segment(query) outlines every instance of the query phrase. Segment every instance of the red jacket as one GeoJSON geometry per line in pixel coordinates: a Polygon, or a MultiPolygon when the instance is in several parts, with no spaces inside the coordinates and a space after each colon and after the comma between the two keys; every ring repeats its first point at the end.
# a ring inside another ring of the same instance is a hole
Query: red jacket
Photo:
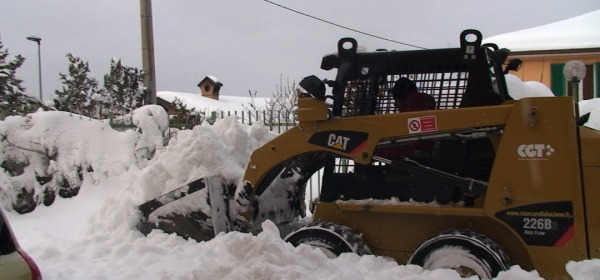
{"type": "Polygon", "coordinates": [[[435,100],[431,95],[420,92],[414,91],[407,93],[405,99],[401,101],[399,105],[400,105],[397,109],[401,112],[405,112],[426,110],[430,110],[435,109],[436,104],[435,100]]]}

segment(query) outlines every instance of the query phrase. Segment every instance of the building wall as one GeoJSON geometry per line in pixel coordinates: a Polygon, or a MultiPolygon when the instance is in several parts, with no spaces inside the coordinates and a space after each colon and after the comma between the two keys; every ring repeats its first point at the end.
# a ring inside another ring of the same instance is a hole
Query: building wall
{"type": "Polygon", "coordinates": [[[572,90],[570,82],[566,81],[562,73],[562,69],[567,62],[571,60],[578,60],[584,63],[587,67],[586,76],[582,82],[580,87],[580,91],[583,99],[589,99],[595,97],[600,97],[600,48],[583,52],[573,52],[557,51],[556,53],[544,52],[513,52],[507,59],[517,58],[521,59],[523,63],[518,71],[511,71],[511,73],[519,77],[524,81],[538,81],[551,88],[556,95],[570,95],[572,90]]]}
{"type": "Polygon", "coordinates": [[[217,100],[219,100],[219,93],[215,91],[215,85],[207,79],[203,80],[199,85],[201,93],[202,96],[211,98],[217,100]]]}

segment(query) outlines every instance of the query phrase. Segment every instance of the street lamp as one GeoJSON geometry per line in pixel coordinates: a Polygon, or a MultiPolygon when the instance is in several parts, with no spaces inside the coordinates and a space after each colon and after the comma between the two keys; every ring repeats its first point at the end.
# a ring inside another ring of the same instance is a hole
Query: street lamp
{"type": "Polygon", "coordinates": [[[574,101],[577,102],[579,101],[579,82],[583,80],[586,75],[586,68],[585,64],[578,60],[571,60],[566,63],[563,69],[563,74],[565,78],[572,83],[572,90],[574,101]]]}
{"type": "Polygon", "coordinates": [[[36,42],[38,46],[38,64],[39,88],[40,102],[43,102],[42,95],[42,80],[41,61],[41,38],[36,36],[28,36],[27,38],[28,40],[36,42]]]}
{"type": "Polygon", "coordinates": [[[585,64],[578,60],[571,60],[566,63],[563,69],[563,74],[566,79],[571,82],[572,88],[573,99],[575,103],[575,117],[579,119],[579,85],[580,81],[582,81],[586,74],[586,68],[585,64]]]}

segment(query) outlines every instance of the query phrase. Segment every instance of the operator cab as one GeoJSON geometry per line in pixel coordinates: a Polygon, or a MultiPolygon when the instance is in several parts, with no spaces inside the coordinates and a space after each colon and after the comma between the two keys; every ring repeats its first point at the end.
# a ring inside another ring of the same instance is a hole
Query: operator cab
{"type": "Polygon", "coordinates": [[[461,33],[461,48],[403,51],[391,51],[379,50],[375,52],[357,52],[357,41],[352,38],[342,38],[338,43],[338,54],[327,55],[322,59],[321,68],[325,70],[339,69],[335,81],[326,81],[321,85],[311,76],[302,81],[301,85],[312,95],[318,99],[323,100],[327,97],[333,99],[333,115],[343,117],[395,113],[393,98],[390,92],[396,81],[402,77],[408,78],[417,84],[419,90],[432,96],[436,101],[436,109],[448,109],[479,106],[496,105],[512,98],[508,95],[502,67],[509,51],[505,49],[498,50],[498,47],[492,44],[481,45],[481,33],[476,30],[466,30],[461,33]],[[332,87],[332,95],[324,96],[324,83],[332,87]]]}
{"type": "MultiPolygon", "coordinates": [[[[356,39],[344,38],[338,42],[338,53],[323,57],[321,68],[325,70],[338,69],[335,81],[319,81],[313,76],[304,80],[299,84],[314,98],[323,101],[328,98],[332,99],[330,117],[355,117],[398,113],[391,91],[397,81],[402,78],[407,78],[414,82],[419,90],[431,96],[435,101],[434,111],[469,107],[498,105],[507,100],[512,100],[508,93],[502,67],[509,51],[492,44],[481,45],[482,35],[478,30],[464,30],[460,36],[460,48],[402,51],[392,51],[358,52],[356,39]],[[333,88],[331,95],[325,95],[325,84],[333,88]]],[[[321,201],[328,201],[376,198],[380,199],[399,198],[403,200],[416,199],[424,202],[437,201],[443,203],[457,202],[465,198],[452,187],[444,180],[436,179],[426,173],[419,174],[418,169],[399,171],[376,159],[369,165],[361,165],[339,155],[331,154],[325,164],[321,201]]],[[[434,148],[426,153],[415,152],[409,159],[418,165],[441,170],[450,174],[485,181],[489,179],[495,153],[487,133],[479,137],[457,139],[452,136],[430,140],[417,139],[412,142],[401,136],[396,139],[381,139],[377,149],[384,150],[398,142],[417,145],[426,144],[434,148]]]]}

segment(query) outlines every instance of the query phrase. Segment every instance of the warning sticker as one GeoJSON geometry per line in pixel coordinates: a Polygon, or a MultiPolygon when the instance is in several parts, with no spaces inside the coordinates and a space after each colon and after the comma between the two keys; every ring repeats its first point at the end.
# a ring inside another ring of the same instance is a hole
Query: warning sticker
{"type": "Polygon", "coordinates": [[[408,121],[408,128],[409,134],[421,133],[426,132],[437,131],[437,126],[436,117],[434,116],[423,116],[425,117],[410,118],[406,121],[408,121]]]}

